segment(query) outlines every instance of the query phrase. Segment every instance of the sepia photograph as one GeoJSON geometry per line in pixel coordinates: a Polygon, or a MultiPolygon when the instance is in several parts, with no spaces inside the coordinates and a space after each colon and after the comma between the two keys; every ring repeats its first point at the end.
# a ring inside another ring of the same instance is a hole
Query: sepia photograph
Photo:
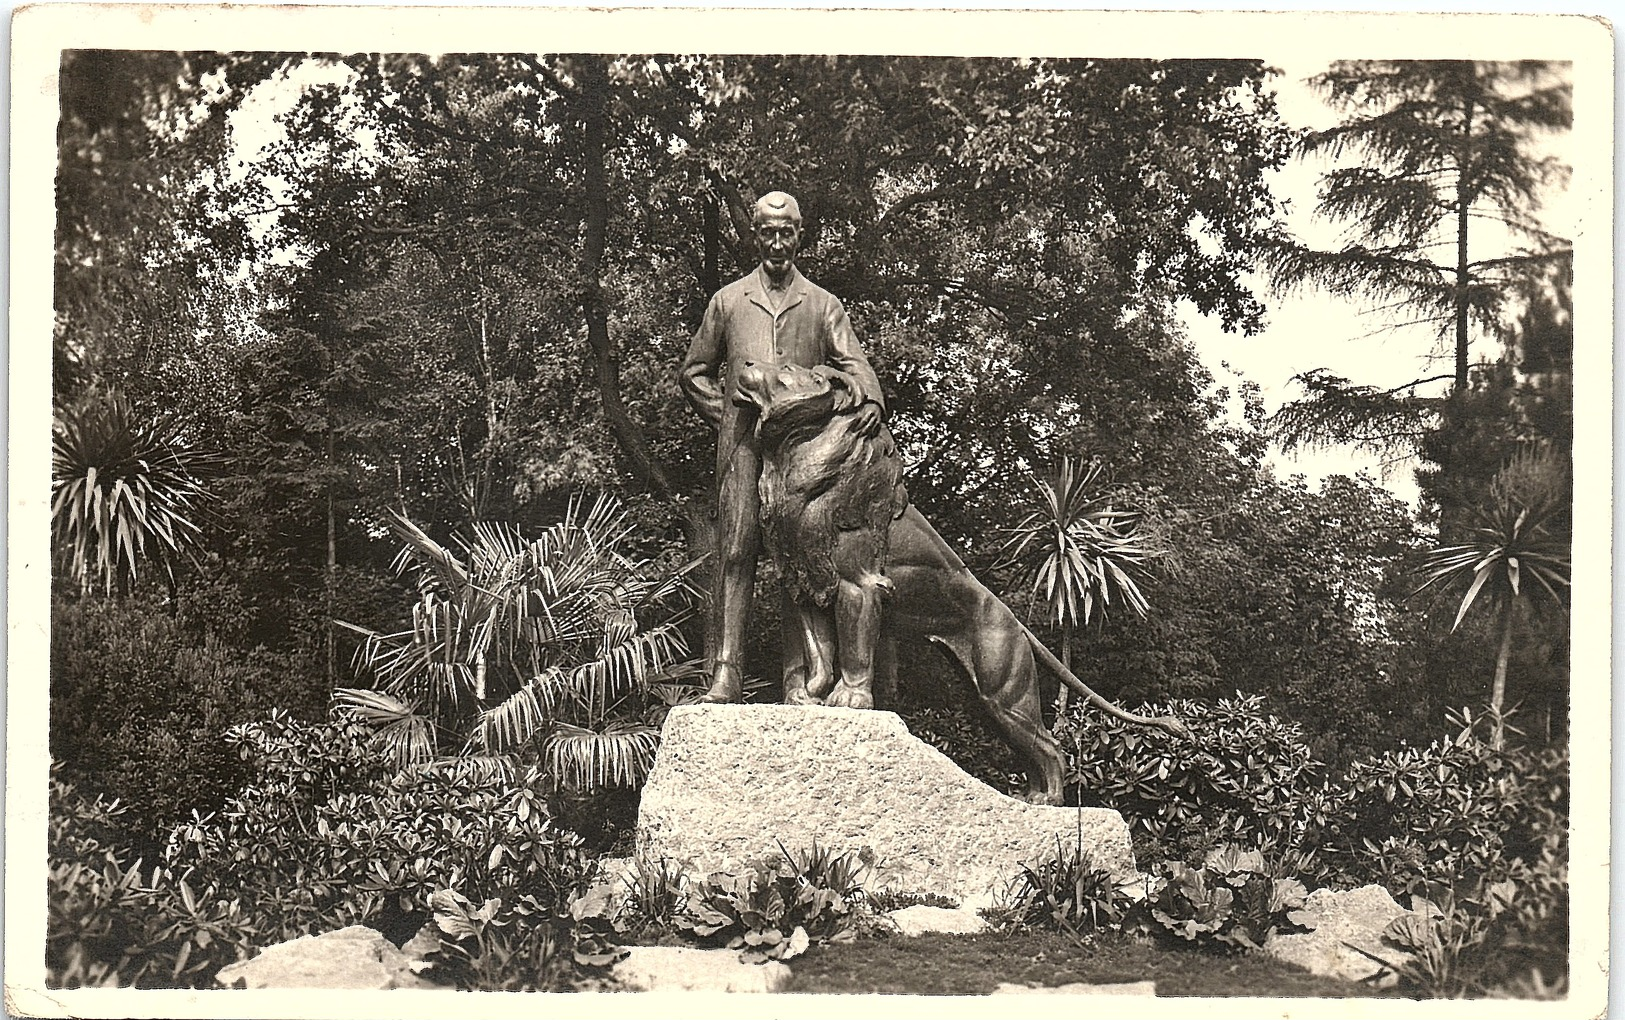
{"type": "Polygon", "coordinates": [[[43,4],[14,14],[5,986],[8,1016],[585,1016],[737,1010],[806,1017],[837,1009],[971,1016],[1078,1001],[1102,1015],[1597,1017],[1608,1010],[1614,122],[1612,27],[1579,15],[146,6],[43,4]]]}

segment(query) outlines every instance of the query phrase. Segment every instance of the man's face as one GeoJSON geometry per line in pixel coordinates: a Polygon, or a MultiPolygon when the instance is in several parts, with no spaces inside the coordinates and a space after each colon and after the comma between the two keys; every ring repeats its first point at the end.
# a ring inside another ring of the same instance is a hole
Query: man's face
{"type": "Polygon", "coordinates": [[[776,279],[787,273],[799,247],[800,229],[788,214],[769,213],[757,216],[754,229],[762,262],[768,273],[776,279]]]}

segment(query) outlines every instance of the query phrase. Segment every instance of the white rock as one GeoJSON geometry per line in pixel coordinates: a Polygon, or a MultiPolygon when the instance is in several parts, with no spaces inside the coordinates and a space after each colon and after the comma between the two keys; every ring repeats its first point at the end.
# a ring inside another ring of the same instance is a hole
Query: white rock
{"type": "Polygon", "coordinates": [[[1323,889],[1310,893],[1304,909],[1317,915],[1316,928],[1313,932],[1278,934],[1264,946],[1265,952],[1317,974],[1352,981],[1363,980],[1384,970],[1380,965],[1350,948],[1345,942],[1396,963],[1406,956],[1403,951],[1384,942],[1381,934],[1394,919],[1409,912],[1399,905],[1382,886],[1369,885],[1342,892],[1323,889]]]}
{"type": "Polygon", "coordinates": [[[992,994],[1061,994],[1155,996],[1155,983],[1151,981],[1134,982],[1106,984],[1074,983],[1045,987],[1037,987],[1003,983],[996,987],[992,994]]]}
{"type": "Polygon", "coordinates": [[[611,976],[623,991],[780,992],[788,986],[792,977],[791,968],[776,960],[754,965],[743,963],[735,950],[711,950],[682,947],[632,947],[627,957],[612,968],[611,976]]]}
{"type": "Polygon", "coordinates": [[[869,886],[923,890],[951,896],[970,909],[991,903],[1025,863],[1036,862],[1081,838],[1097,866],[1124,880],[1135,874],[1128,828],[1116,810],[1036,806],[1005,796],[964,773],[952,760],[910,734],[894,713],[814,706],[706,705],[677,707],[668,715],[654,768],[643,791],[638,826],[638,849],[653,859],[671,858],[696,875],[740,869],[750,859],[780,855],[779,843],[793,852],[814,845],[841,850],[869,848],[877,858],[869,886]]]}
{"type": "Polygon", "coordinates": [[[989,928],[988,923],[974,911],[961,908],[945,908],[922,905],[916,905],[888,912],[885,916],[895,923],[904,936],[915,936],[927,933],[972,934],[983,932],[989,928]]]}
{"type": "Polygon", "coordinates": [[[375,930],[358,925],[317,936],[307,936],[267,947],[255,958],[223,967],[216,976],[217,983],[232,988],[240,978],[248,989],[302,988],[380,990],[403,988],[425,989],[438,987],[412,974],[409,958],[375,930]]]}

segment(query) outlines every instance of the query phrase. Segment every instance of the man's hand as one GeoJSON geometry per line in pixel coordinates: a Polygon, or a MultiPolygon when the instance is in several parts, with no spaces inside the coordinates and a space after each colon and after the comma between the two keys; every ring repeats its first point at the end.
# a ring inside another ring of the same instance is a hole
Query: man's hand
{"type": "Polygon", "coordinates": [[[865,438],[871,438],[879,432],[882,422],[882,414],[880,406],[872,400],[863,404],[853,414],[848,427],[850,431],[855,433],[865,438]]]}

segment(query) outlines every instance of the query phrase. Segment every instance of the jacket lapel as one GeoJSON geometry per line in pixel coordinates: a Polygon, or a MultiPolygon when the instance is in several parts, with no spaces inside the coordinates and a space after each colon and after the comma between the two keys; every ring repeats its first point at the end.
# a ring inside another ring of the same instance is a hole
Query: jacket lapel
{"type": "Polygon", "coordinates": [[[806,296],[808,283],[798,270],[792,266],[792,276],[783,305],[775,311],[767,297],[765,284],[761,277],[762,271],[759,266],[751,275],[746,291],[747,298],[771,317],[776,318],[802,302],[806,296]]]}

